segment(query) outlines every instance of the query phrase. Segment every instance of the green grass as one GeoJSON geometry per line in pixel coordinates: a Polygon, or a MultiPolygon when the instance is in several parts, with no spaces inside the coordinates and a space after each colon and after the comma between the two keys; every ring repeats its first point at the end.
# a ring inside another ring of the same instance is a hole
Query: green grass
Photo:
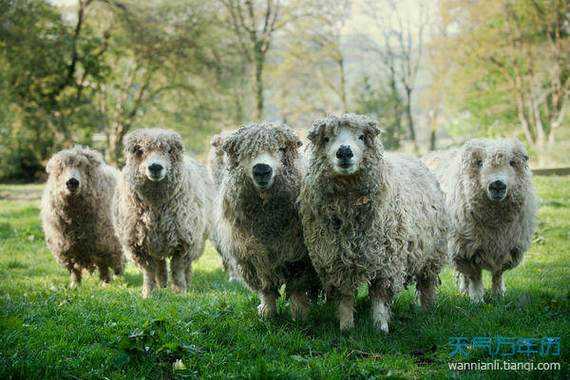
{"type": "MultiPolygon", "coordinates": [[[[332,307],[321,303],[312,308],[308,322],[296,323],[291,320],[284,301],[280,301],[281,317],[271,321],[260,320],[256,313],[257,297],[238,284],[229,284],[212,247],[196,264],[191,291],[185,295],[177,295],[168,290],[160,290],[149,300],[140,299],[141,276],[131,263],[125,276],[102,288],[94,276],[88,276],[79,290],[69,290],[67,273],[57,264],[44,244],[38,217],[38,201],[24,196],[39,191],[39,186],[0,186],[0,378],[42,378],[51,377],[98,378],[242,377],[255,378],[370,378],[390,376],[408,378],[439,377],[457,377],[448,367],[451,348],[448,342],[449,337],[501,336],[538,338],[549,336],[562,338],[562,353],[560,357],[518,357],[512,360],[562,362],[562,371],[518,373],[527,377],[567,377],[570,335],[570,310],[568,301],[570,280],[570,178],[535,178],[543,203],[539,214],[540,226],[534,243],[523,264],[506,275],[507,295],[503,300],[490,300],[482,305],[472,305],[456,291],[451,270],[445,269],[436,308],[424,314],[413,305],[413,288],[399,295],[395,302],[390,335],[375,333],[370,324],[366,289],[361,289],[357,298],[356,328],[348,333],[339,333],[332,307]]],[[[487,374],[502,377],[513,376],[513,372],[469,372],[468,376],[477,378],[487,374]]],[[[475,351],[466,361],[491,361],[490,356],[475,351]]]]}

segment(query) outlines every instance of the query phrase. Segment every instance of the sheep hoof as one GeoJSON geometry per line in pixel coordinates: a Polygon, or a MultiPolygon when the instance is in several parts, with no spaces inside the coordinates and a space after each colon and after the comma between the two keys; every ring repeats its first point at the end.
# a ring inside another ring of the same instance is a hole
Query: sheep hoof
{"type": "Polygon", "coordinates": [[[265,303],[261,303],[258,307],[258,313],[260,317],[266,319],[266,318],[270,318],[274,316],[276,312],[276,307],[265,303]]]}
{"type": "Polygon", "coordinates": [[[354,321],[351,317],[350,319],[340,321],[340,330],[342,331],[346,331],[354,328],[354,321]]]}
{"type": "Polygon", "coordinates": [[[152,289],[148,288],[143,288],[142,291],[142,297],[143,299],[147,299],[150,298],[152,291],[152,289]]]}
{"type": "Polygon", "coordinates": [[[308,305],[303,303],[297,302],[292,302],[290,308],[291,306],[291,311],[292,319],[295,321],[303,321],[307,319],[309,309],[308,305]]]}
{"type": "Polygon", "coordinates": [[[172,288],[173,292],[178,293],[185,293],[187,291],[186,287],[181,286],[177,285],[173,285],[172,288]]]}
{"type": "Polygon", "coordinates": [[[387,321],[377,321],[375,325],[376,329],[381,332],[385,333],[389,333],[389,329],[387,321]]]}

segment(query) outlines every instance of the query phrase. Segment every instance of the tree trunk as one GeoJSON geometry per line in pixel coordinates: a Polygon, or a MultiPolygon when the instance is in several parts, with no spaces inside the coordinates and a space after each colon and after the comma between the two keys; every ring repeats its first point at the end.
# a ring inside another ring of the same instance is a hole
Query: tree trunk
{"type": "Polygon", "coordinates": [[[107,161],[111,164],[115,165],[119,164],[122,158],[122,142],[123,138],[126,133],[126,126],[118,122],[114,122],[108,135],[107,134],[108,145],[106,157],[107,161]]]}
{"type": "Polygon", "coordinates": [[[347,96],[346,91],[346,76],[345,71],[344,60],[345,59],[341,58],[338,61],[339,70],[340,84],[340,98],[344,113],[348,112],[347,96]]]}
{"type": "Polygon", "coordinates": [[[414,152],[418,152],[418,148],[416,136],[415,126],[412,113],[411,99],[412,93],[412,89],[407,87],[405,88],[406,95],[406,109],[405,109],[407,121],[408,123],[409,137],[413,144],[414,152]]]}
{"type": "Polygon", "coordinates": [[[264,99],[263,95],[264,87],[263,78],[264,60],[265,58],[262,52],[256,49],[255,56],[255,86],[256,108],[256,113],[255,115],[257,120],[263,120],[264,103],[264,99]]]}

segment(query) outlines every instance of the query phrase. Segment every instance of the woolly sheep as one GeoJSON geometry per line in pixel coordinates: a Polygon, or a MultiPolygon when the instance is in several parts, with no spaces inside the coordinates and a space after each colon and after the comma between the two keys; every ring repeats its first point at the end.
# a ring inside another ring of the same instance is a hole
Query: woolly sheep
{"type": "Polygon", "coordinates": [[[124,139],[124,152],[126,161],[113,203],[114,225],[124,250],[130,255],[143,272],[143,282],[142,297],[147,298],[156,286],[165,287],[168,279],[166,259],[170,258],[170,269],[173,291],[184,292],[191,280],[192,264],[203,252],[209,228],[213,195],[211,190],[213,186],[207,168],[194,160],[184,156],[184,149],[180,135],[171,131],[160,129],[140,129],[127,134],[124,139]]]}
{"type": "Polygon", "coordinates": [[[83,270],[93,271],[97,267],[101,281],[107,283],[111,281],[110,269],[117,275],[122,275],[124,266],[124,256],[112,226],[111,209],[112,196],[117,182],[118,171],[104,163],[101,154],[94,150],[76,145],[75,148],[63,150],[57,153],[48,161],[46,169],[49,176],[41,202],[41,220],[47,244],[55,257],[70,273],[70,286],[74,287],[80,284],[83,270]]]}
{"type": "Polygon", "coordinates": [[[481,274],[482,269],[492,272],[492,290],[495,295],[504,295],[505,287],[502,276],[505,271],[515,268],[522,260],[524,253],[528,250],[535,227],[537,202],[532,183],[532,175],[528,165],[528,157],[524,146],[516,139],[502,139],[496,140],[476,139],[468,142],[460,149],[433,153],[424,158],[424,162],[434,171],[444,190],[451,221],[449,245],[449,253],[455,268],[459,273],[459,286],[461,291],[468,293],[472,301],[479,302],[483,301],[484,290],[481,274]]]}
{"type": "MultiPolygon", "coordinates": [[[[211,137],[211,145],[209,154],[208,165],[212,177],[214,182],[216,194],[218,193],[224,176],[225,170],[227,170],[227,160],[222,148],[224,135],[218,134],[211,137]]],[[[221,234],[224,233],[219,230],[225,225],[219,222],[220,216],[218,212],[214,212],[213,218],[212,229],[210,236],[211,240],[222,259],[222,263],[225,271],[228,273],[230,281],[239,281],[239,272],[235,258],[225,250],[223,248],[221,240],[221,234]]]]}
{"type": "Polygon", "coordinates": [[[258,310],[261,317],[270,317],[276,313],[276,301],[280,287],[284,284],[291,301],[291,313],[294,318],[305,318],[309,305],[309,296],[314,295],[319,287],[318,278],[311,264],[303,239],[303,235],[296,204],[302,174],[299,169],[298,152],[301,142],[294,132],[287,126],[269,123],[246,125],[224,138],[223,149],[227,157],[228,168],[225,172],[221,185],[218,203],[222,226],[222,241],[225,247],[237,260],[242,278],[251,289],[259,294],[261,301],[258,310]]]}
{"type": "Polygon", "coordinates": [[[441,269],[446,261],[445,242],[448,222],[444,207],[444,197],[435,178],[420,161],[410,157],[385,153],[377,136],[380,131],[375,121],[357,114],[347,114],[340,116],[334,115],[315,121],[308,136],[311,143],[308,170],[303,182],[299,199],[305,240],[312,261],[327,293],[339,301],[338,314],[341,331],[354,326],[354,293],[361,284],[369,284],[369,292],[372,303],[372,319],[377,329],[389,332],[390,304],[394,296],[415,280],[421,306],[425,309],[433,303],[441,269]]]}

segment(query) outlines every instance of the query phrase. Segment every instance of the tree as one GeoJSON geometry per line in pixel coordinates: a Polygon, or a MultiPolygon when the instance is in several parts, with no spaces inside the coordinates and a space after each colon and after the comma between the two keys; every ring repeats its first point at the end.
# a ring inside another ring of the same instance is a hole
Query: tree
{"type": "MultiPolygon", "coordinates": [[[[9,136],[27,139],[35,148],[20,151],[32,155],[22,159],[29,162],[43,163],[54,150],[78,142],[88,142],[100,115],[93,109],[92,102],[96,87],[108,76],[109,68],[100,60],[107,50],[108,34],[94,32],[87,24],[90,10],[94,4],[94,0],[80,0],[76,9],[69,19],[64,20],[58,9],[46,2],[35,0],[12,1],[2,0],[0,4],[0,52],[4,77],[4,93],[9,99],[10,104],[19,114],[12,125],[21,132],[12,131],[9,136]]],[[[30,164],[29,168],[35,168],[38,164],[30,164]]]]}
{"type": "Polygon", "coordinates": [[[425,32],[430,20],[430,13],[428,7],[422,2],[411,4],[407,2],[399,2],[392,0],[367,2],[368,14],[376,24],[379,31],[379,37],[375,44],[369,48],[377,54],[381,63],[387,70],[396,87],[401,90],[404,103],[404,110],[408,131],[408,136],[414,145],[414,150],[418,151],[417,135],[412,106],[414,99],[418,72],[422,60],[425,32]],[[417,14],[410,12],[410,9],[417,9],[417,14]]]}
{"type": "Polygon", "coordinates": [[[507,128],[517,122],[528,144],[540,152],[544,150],[545,144],[555,142],[555,133],[563,122],[567,108],[569,90],[570,58],[570,41],[568,37],[568,3],[563,0],[555,0],[546,2],[531,0],[517,1],[492,1],[488,0],[475,3],[464,1],[442,2],[442,11],[448,26],[455,31],[446,42],[451,46],[452,58],[456,63],[457,68],[454,72],[456,87],[461,86],[463,95],[458,99],[487,129],[507,128]]]}
{"type": "Polygon", "coordinates": [[[349,91],[346,54],[343,48],[344,39],[343,32],[351,11],[351,1],[332,2],[325,0],[313,0],[304,3],[306,17],[296,22],[288,31],[287,35],[278,41],[279,45],[276,53],[279,64],[274,71],[273,76],[279,84],[275,91],[276,96],[274,100],[279,107],[284,119],[290,119],[299,120],[305,114],[320,115],[335,111],[348,112],[349,108],[348,92],[349,91]]]}
{"type": "Polygon", "coordinates": [[[385,148],[389,150],[395,150],[400,148],[402,138],[404,134],[401,121],[403,105],[403,102],[399,94],[394,85],[393,78],[389,79],[389,84],[380,83],[374,86],[369,77],[364,76],[361,81],[356,87],[355,104],[355,112],[369,115],[378,121],[383,130],[382,139],[385,148]]]}

